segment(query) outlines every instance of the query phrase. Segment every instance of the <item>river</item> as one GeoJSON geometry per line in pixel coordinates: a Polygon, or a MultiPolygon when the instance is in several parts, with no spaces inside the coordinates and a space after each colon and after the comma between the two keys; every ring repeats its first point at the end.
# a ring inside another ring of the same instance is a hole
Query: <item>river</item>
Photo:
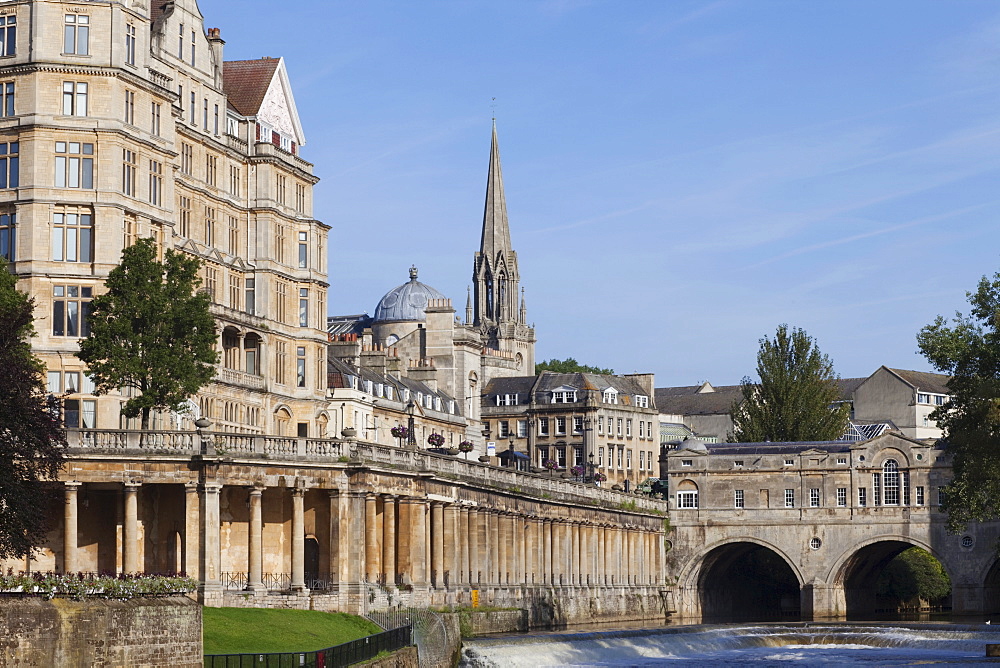
{"type": "Polygon", "coordinates": [[[661,665],[784,666],[789,664],[842,666],[977,665],[1000,665],[1000,659],[985,659],[985,644],[1000,644],[1000,628],[984,624],[914,623],[832,623],[799,623],[694,625],[578,632],[546,632],[476,638],[465,642],[461,666],[473,668],[529,666],[535,668],[554,666],[655,666],[661,665]]]}

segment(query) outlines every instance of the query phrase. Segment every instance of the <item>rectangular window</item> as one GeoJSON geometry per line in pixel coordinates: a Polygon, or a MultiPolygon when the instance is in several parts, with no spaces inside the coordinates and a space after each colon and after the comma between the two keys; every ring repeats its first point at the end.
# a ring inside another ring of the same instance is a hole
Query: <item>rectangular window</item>
{"type": "Polygon", "coordinates": [[[935,395],[934,398],[934,404],[938,406],[941,406],[945,404],[946,398],[945,396],[939,395],[935,395]]]}
{"type": "Polygon", "coordinates": [[[639,453],[639,469],[644,471],[645,467],[645,458],[644,451],[640,450],[639,453]]]}
{"type": "Polygon", "coordinates": [[[220,116],[219,105],[215,103],[214,108],[214,133],[217,137],[219,134],[219,128],[220,116]]]}
{"type": "Polygon", "coordinates": [[[573,416],[573,434],[581,434],[584,429],[584,424],[582,416],[573,416]]]}
{"type": "Polygon", "coordinates": [[[136,177],[137,169],[137,156],[134,151],[127,149],[123,149],[123,182],[122,189],[124,194],[128,196],[135,196],[136,177]]]}
{"type": "Polygon", "coordinates": [[[133,66],[136,64],[135,58],[136,54],[136,26],[131,23],[127,23],[125,27],[125,64],[133,66]]]}
{"type": "Polygon", "coordinates": [[[915,486],[915,505],[919,506],[923,506],[925,502],[925,497],[924,486],[915,486]]]}
{"type": "Polygon", "coordinates": [[[180,236],[189,238],[191,233],[191,198],[184,196],[179,196],[179,203],[180,214],[179,221],[179,230],[180,236]]]}
{"type": "Polygon", "coordinates": [[[277,341],[275,344],[275,382],[284,385],[286,381],[287,351],[287,344],[283,341],[277,341]]]}
{"type": "Polygon", "coordinates": [[[230,179],[230,194],[236,197],[238,197],[240,193],[240,168],[234,165],[230,165],[229,169],[230,179]]]}
{"type": "Polygon", "coordinates": [[[92,294],[92,288],[72,285],[55,285],[53,289],[52,318],[53,336],[85,337],[90,333],[88,321],[92,294]]]}
{"type": "Polygon", "coordinates": [[[233,216],[229,216],[228,222],[229,228],[229,253],[237,257],[239,254],[239,221],[237,217],[233,216]]]}
{"type": "Polygon", "coordinates": [[[845,457],[838,457],[837,460],[837,464],[840,465],[846,465],[847,463],[847,458],[845,457]]]}
{"type": "Polygon", "coordinates": [[[93,157],[94,152],[92,143],[66,142],[55,142],[55,186],[63,188],[74,188],[93,189],[93,157]]]}
{"type": "Polygon", "coordinates": [[[604,467],[604,448],[600,447],[598,450],[597,467],[602,468],[604,467]]]}
{"type": "Polygon", "coordinates": [[[251,278],[247,278],[245,281],[245,299],[244,303],[245,311],[249,314],[255,314],[255,279],[251,278]]]}
{"type": "Polygon", "coordinates": [[[278,204],[285,205],[286,185],[286,177],[279,174],[276,178],[276,199],[278,204]]]}
{"type": "Polygon", "coordinates": [[[620,447],[617,450],[617,468],[621,469],[622,467],[623,453],[623,449],[624,448],[620,447]]]}
{"type": "Polygon", "coordinates": [[[305,185],[296,183],[296,212],[304,215],[306,206],[305,200],[306,196],[306,190],[305,185]]]}
{"type": "Polygon", "coordinates": [[[794,489],[784,489],[784,506],[787,508],[791,508],[795,507],[795,494],[794,489]]]}
{"type": "Polygon", "coordinates": [[[65,14],[65,20],[64,43],[64,54],[69,55],[89,55],[89,16],[85,15],[69,14],[65,14]]]}
{"type": "Polygon", "coordinates": [[[744,465],[744,460],[734,460],[734,467],[739,468],[743,467],[744,465]]]}
{"type": "Polygon", "coordinates": [[[93,253],[93,217],[90,212],[82,213],[76,210],[58,208],[54,214],[52,230],[52,259],[56,261],[77,262],[91,262],[93,253]]]}
{"type": "Polygon", "coordinates": [[[555,431],[556,435],[566,435],[566,418],[561,416],[554,419],[556,424],[555,431]]]}
{"type": "Polygon", "coordinates": [[[190,38],[190,55],[191,63],[192,67],[196,66],[196,31],[191,29],[190,38]]]}
{"type": "Polygon", "coordinates": [[[178,41],[178,53],[177,57],[182,61],[184,57],[184,49],[185,41],[184,43],[185,32],[184,25],[182,22],[179,26],[178,41]]]}
{"type": "Polygon", "coordinates": [[[744,489],[739,489],[734,491],[734,507],[741,509],[745,507],[744,489]]]}
{"type": "Polygon", "coordinates": [[[598,419],[598,427],[597,425],[598,434],[603,434],[604,428],[604,420],[603,416],[599,416],[598,419]]]}
{"type": "Polygon", "coordinates": [[[847,504],[847,488],[837,488],[836,493],[836,502],[838,507],[845,507],[847,504]]]}
{"type": "Polygon", "coordinates": [[[648,396],[640,395],[635,395],[636,406],[639,407],[648,408],[649,402],[648,396]]]}
{"type": "Polygon", "coordinates": [[[241,299],[242,295],[242,282],[241,277],[230,275],[229,280],[229,307],[235,310],[240,310],[241,299]]]}
{"type": "Polygon", "coordinates": [[[123,248],[127,248],[134,244],[136,240],[137,230],[137,221],[135,215],[126,215],[123,219],[123,248]]]}
{"type": "Polygon", "coordinates": [[[626,437],[631,439],[632,435],[632,419],[627,419],[626,422],[626,437]]]}
{"type": "Polygon", "coordinates": [[[809,492],[810,503],[810,507],[820,507],[820,490],[817,488],[811,488],[809,492]]]}
{"type": "Polygon", "coordinates": [[[640,420],[638,423],[639,429],[639,438],[642,439],[644,438],[644,422],[640,420]]]}
{"type": "Polygon", "coordinates": [[[873,473],[873,505],[877,506],[881,505],[881,473],[873,473]]]}
{"type": "Polygon", "coordinates": [[[783,465],[786,466],[790,466],[794,465],[794,460],[792,459],[784,459],[783,461],[783,465]]]}
{"type": "Polygon", "coordinates": [[[282,281],[277,281],[276,288],[276,318],[279,322],[283,323],[287,322],[287,285],[282,281]]]}
{"type": "Polygon", "coordinates": [[[0,16],[0,56],[11,56],[16,55],[16,16],[11,15],[0,16]]]}
{"type": "Polygon", "coordinates": [[[861,507],[865,507],[867,504],[867,488],[858,488],[858,505],[861,507]]]}
{"type": "Polygon", "coordinates": [[[543,417],[539,419],[538,424],[539,432],[538,432],[540,436],[549,436],[549,419],[543,417]]]}
{"type": "Polygon", "coordinates": [[[204,98],[203,103],[203,130],[207,133],[209,125],[209,102],[207,98],[204,98]]]}
{"type": "Polygon", "coordinates": [[[306,268],[308,265],[308,236],[307,232],[298,232],[298,268],[306,268]]]}
{"type": "Polygon", "coordinates": [[[196,125],[196,93],[192,90],[189,96],[189,120],[192,125],[196,125]]]}
{"type": "Polygon", "coordinates": [[[163,181],[162,163],[156,161],[150,160],[149,165],[149,202],[154,205],[160,205],[162,197],[163,181]]]}
{"type": "Polygon", "coordinates": [[[161,132],[161,110],[162,112],[161,104],[152,101],[151,106],[151,134],[155,136],[160,136],[161,132]]]}
{"type": "Polygon", "coordinates": [[[213,302],[218,301],[217,289],[218,285],[218,270],[211,267],[205,267],[205,273],[204,290],[209,295],[213,302]]]}
{"type": "Polygon", "coordinates": [[[698,508],[698,493],[696,489],[695,491],[681,491],[677,492],[677,507],[683,509],[694,509],[698,508]]]}
{"type": "Polygon", "coordinates": [[[306,351],[305,347],[297,347],[296,372],[296,383],[297,387],[306,387],[306,351]]]}
{"type": "Polygon", "coordinates": [[[500,420],[497,422],[498,430],[498,438],[503,439],[508,438],[509,432],[509,422],[505,420],[500,420]]]}
{"type": "Polygon", "coordinates": [[[687,459],[685,459],[681,461],[681,465],[684,467],[691,467],[693,464],[693,460],[687,459]]]}
{"type": "Polygon", "coordinates": [[[12,213],[4,213],[0,215],[0,256],[9,262],[15,261],[16,241],[16,214],[12,213]]]}
{"type": "Polygon", "coordinates": [[[13,188],[18,187],[19,181],[19,142],[14,142],[6,143],[0,142],[0,188],[13,188]]]}
{"type": "MultiPolygon", "coordinates": [[[[15,108],[14,104],[15,94],[14,96],[15,86],[14,82],[7,82],[5,83],[0,83],[0,116],[9,117],[15,115],[15,108]]],[[[0,34],[2,34],[2,28],[0,28],[0,34]]]]}
{"type": "Polygon", "coordinates": [[[214,155],[206,154],[206,182],[211,186],[217,186],[217,157],[214,155]]]}
{"type": "Polygon", "coordinates": [[[192,145],[185,143],[181,143],[181,173],[190,176],[192,172],[193,154],[193,150],[192,145]]]}
{"type": "Polygon", "coordinates": [[[617,434],[619,437],[622,436],[623,420],[624,419],[618,418],[617,421],[617,434]]]}
{"type": "Polygon", "coordinates": [[[69,116],[87,116],[88,100],[88,84],[85,82],[63,82],[63,103],[62,114],[69,116]]]}
{"type": "Polygon", "coordinates": [[[308,327],[308,322],[309,318],[308,316],[309,292],[307,288],[299,288],[299,327],[308,327]]]}
{"type": "Polygon", "coordinates": [[[517,420],[517,438],[526,438],[528,434],[528,424],[527,420],[517,420]]]}
{"type": "Polygon", "coordinates": [[[124,97],[124,112],[123,119],[126,124],[135,125],[135,92],[126,90],[124,97]]]}
{"type": "Polygon", "coordinates": [[[931,403],[929,394],[921,393],[917,393],[917,403],[924,404],[929,404],[931,403]]]}
{"type": "Polygon", "coordinates": [[[207,246],[214,246],[216,239],[216,210],[212,207],[205,207],[205,242],[207,246]]]}
{"type": "Polygon", "coordinates": [[[937,489],[938,494],[937,505],[941,506],[945,505],[946,499],[946,495],[945,488],[942,486],[937,489]]]}
{"type": "Polygon", "coordinates": [[[184,92],[183,85],[178,85],[178,102],[179,116],[183,121],[184,103],[184,92]]]}

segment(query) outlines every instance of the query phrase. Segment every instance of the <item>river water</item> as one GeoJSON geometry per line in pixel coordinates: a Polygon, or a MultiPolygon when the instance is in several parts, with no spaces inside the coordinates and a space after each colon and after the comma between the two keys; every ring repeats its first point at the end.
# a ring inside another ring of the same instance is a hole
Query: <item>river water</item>
{"type": "Polygon", "coordinates": [[[535,668],[554,666],[657,666],[666,665],[765,666],[812,665],[839,666],[991,665],[1000,667],[1000,659],[985,659],[985,644],[1000,643],[1000,626],[921,623],[811,623],[701,625],[577,632],[534,633],[477,638],[464,643],[462,666],[473,668],[529,666],[535,668]]]}

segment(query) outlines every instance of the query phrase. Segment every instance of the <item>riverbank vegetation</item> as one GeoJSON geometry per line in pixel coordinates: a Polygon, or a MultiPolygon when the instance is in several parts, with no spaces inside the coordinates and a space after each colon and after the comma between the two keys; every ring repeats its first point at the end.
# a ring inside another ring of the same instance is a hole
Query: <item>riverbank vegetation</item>
{"type": "Polygon", "coordinates": [[[381,632],[381,628],[365,618],[346,614],[304,610],[241,608],[222,608],[204,607],[203,611],[204,625],[204,654],[266,653],[304,651],[315,651],[381,632]]]}

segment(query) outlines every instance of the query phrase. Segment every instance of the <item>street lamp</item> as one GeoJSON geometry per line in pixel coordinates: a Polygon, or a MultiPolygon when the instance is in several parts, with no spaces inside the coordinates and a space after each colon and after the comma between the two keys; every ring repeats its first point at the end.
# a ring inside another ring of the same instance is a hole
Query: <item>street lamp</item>
{"type": "Polygon", "coordinates": [[[515,460],[514,449],[514,434],[511,432],[509,432],[508,437],[509,441],[509,445],[507,453],[508,457],[508,467],[513,468],[517,468],[515,460]]]}
{"type": "Polygon", "coordinates": [[[591,451],[588,456],[588,459],[586,464],[587,470],[587,474],[585,477],[584,482],[595,482],[594,478],[595,470],[594,457],[594,453],[591,451]]]}
{"type": "Polygon", "coordinates": [[[411,398],[406,405],[406,411],[408,415],[407,438],[407,447],[410,449],[416,449],[416,441],[414,423],[414,417],[415,405],[411,398]]]}

